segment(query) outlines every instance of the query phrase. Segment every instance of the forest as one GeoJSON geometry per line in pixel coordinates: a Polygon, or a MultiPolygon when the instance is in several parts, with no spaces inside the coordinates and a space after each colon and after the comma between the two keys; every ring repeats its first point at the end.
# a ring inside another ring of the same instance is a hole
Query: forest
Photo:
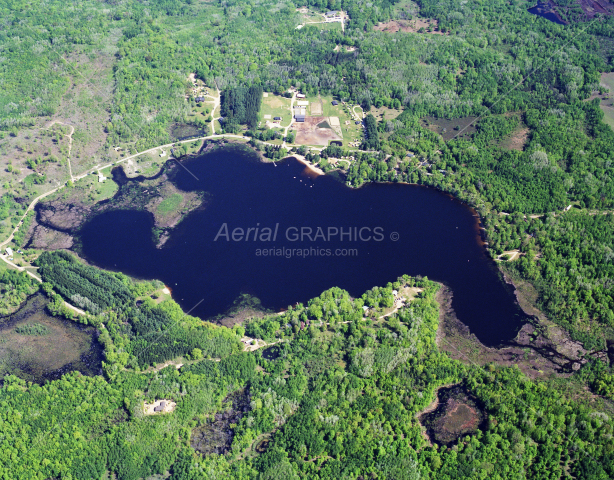
{"type": "Polygon", "coordinates": [[[225,130],[234,131],[239,125],[243,124],[247,125],[249,129],[256,129],[258,125],[258,114],[261,106],[263,90],[261,86],[253,86],[248,88],[244,87],[228,88],[223,91],[221,97],[221,114],[224,119],[224,126],[225,130]]]}
{"type": "MultiPolygon", "coordinates": [[[[152,298],[146,299],[142,312],[132,315],[116,308],[90,317],[91,323],[100,326],[105,352],[104,376],[89,377],[73,372],[45,385],[30,384],[14,376],[6,376],[0,389],[2,409],[0,471],[5,478],[49,478],[100,479],[112,474],[120,480],[166,475],[173,479],[374,478],[378,479],[421,478],[565,478],[566,471],[576,479],[608,479],[614,475],[613,420],[608,406],[563,393],[558,380],[532,381],[516,368],[490,364],[483,367],[452,360],[436,346],[436,333],[439,321],[438,284],[427,279],[404,276],[383,287],[375,287],[356,299],[336,287],[303,305],[298,303],[281,315],[269,315],[232,328],[211,325],[184,314],[171,299],[155,307],[152,298]],[[440,386],[457,385],[471,395],[487,420],[445,447],[426,437],[418,415],[432,403],[440,386]],[[170,344],[162,324],[170,322],[180,328],[209,329],[227,348],[198,349],[182,357],[183,366],[169,365],[162,369],[141,368],[151,346],[131,350],[131,344],[149,332],[159,331],[159,338],[170,344]],[[231,426],[231,447],[224,454],[197,454],[189,440],[204,424],[214,428],[221,413],[233,408],[226,399],[238,393],[248,396],[249,406],[231,426]],[[379,317],[393,302],[393,291],[411,287],[420,292],[403,308],[391,316],[379,317]],[[239,338],[245,334],[275,342],[272,347],[241,353],[239,338]],[[154,415],[144,414],[144,404],[162,399],[177,403],[173,412],[154,415]]],[[[597,393],[610,396],[607,371],[602,364],[591,364],[578,373],[572,382],[590,381],[597,393]]]]}
{"type": "MultiPolygon", "coordinates": [[[[521,0],[416,0],[344,0],[196,2],[192,0],[118,1],[33,2],[0,0],[0,154],[9,159],[7,144],[18,142],[57,117],[66,101],[73,101],[75,119],[96,104],[104,105],[104,127],[97,132],[103,147],[87,156],[93,163],[108,161],[108,151],[118,144],[131,153],[172,142],[171,127],[179,122],[203,127],[186,98],[191,74],[222,91],[220,115],[224,132],[249,131],[250,144],[275,160],[286,157],[288,149],[260,143],[280,136],[257,125],[263,91],[282,95],[292,86],[311,97],[324,94],[362,107],[366,114],[361,151],[330,145],[318,153],[296,150],[329,172],[329,158],[354,157],[345,180],[355,188],[370,182],[407,182],[439,188],[475,208],[482,220],[489,253],[511,280],[528,283],[535,291],[535,306],[593,354],[579,370],[564,376],[533,380],[514,366],[453,361],[436,343],[440,317],[440,286],[429,279],[404,277],[354,298],[336,287],[279,315],[265,315],[229,329],[186,314],[174,301],[156,296],[159,285],[88,266],[67,252],[42,252],[36,263],[52,313],[96,326],[105,351],[102,375],[92,377],[73,372],[40,386],[9,375],[0,386],[0,477],[140,480],[160,475],[173,479],[404,479],[509,478],[601,480],[614,478],[614,371],[605,353],[614,340],[614,244],[614,132],[604,121],[605,90],[599,76],[613,70],[614,18],[608,14],[588,19],[567,11],[568,25],[559,25],[526,12],[534,4],[521,0]],[[419,417],[435,400],[439,388],[454,385],[465,390],[484,414],[485,422],[445,446],[429,438],[419,417]],[[195,432],[233,410],[228,398],[239,393],[249,397],[249,408],[230,425],[231,441],[227,453],[203,455],[191,447],[195,432]],[[343,30],[308,24],[297,8],[306,5],[314,12],[343,9],[349,16],[343,30]],[[375,28],[388,21],[429,20],[431,32],[386,32],[375,28]],[[91,88],[80,67],[92,63],[96,75],[104,70],[103,55],[109,59],[109,91],[91,88]],[[408,305],[384,318],[394,302],[393,289],[421,289],[408,305]],[[177,404],[173,412],[148,416],[143,405],[164,399],[177,404]],[[370,107],[397,110],[393,119],[374,118],[370,107]],[[449,131],[437,133],[432,126],[442,120],[453,121],[449,131]],[[87,312],[80,316],[65,306],[64,300],[87,312]],[[521,145],[509,147],[520,131],[525,132],[521,145]],[[504,262],[509,251],[519,251],[518,260],[504,262]]],[[[5,161],[0,199],[0,231],[9,234],[38,193],[56,186],[41,161],[33,157],[20,169],[5,161]]],[[[0,315],[12,314],[40,286],[27,274],[4,269],[0,273],[0,315]]],[[[22,246],[25,227],[14,240],[22,246]]]]}

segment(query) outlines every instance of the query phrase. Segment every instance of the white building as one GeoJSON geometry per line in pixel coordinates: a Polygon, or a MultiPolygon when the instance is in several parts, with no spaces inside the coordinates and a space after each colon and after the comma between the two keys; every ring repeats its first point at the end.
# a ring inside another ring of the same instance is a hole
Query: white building
{"type": "Polygon", "coordinates": [[[13,256],[13,252],[11,248],[10,247],[6,247],[6,252],[9,257],[12,257],[13,256]]]}

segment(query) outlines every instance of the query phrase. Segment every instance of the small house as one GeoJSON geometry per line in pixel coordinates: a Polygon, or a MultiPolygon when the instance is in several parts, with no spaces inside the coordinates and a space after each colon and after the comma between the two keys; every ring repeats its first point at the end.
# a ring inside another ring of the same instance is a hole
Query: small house
{"type": "Polygon", "coordinates": [[[356,126],[357,125],[360,125],[361,123],[361,121],[355,121],[356,126]]]}
{"type": "Polygon", "coordinates": [[[104,182],[105,178],[103,174],[100,172],[98,172],[98,179],[99,183],[100,183],[104,182]]]}
{"type": "Polygon", "coordinates": [[[332,104],[333,106],[337,106],[339,104],[338,101],[334,100],[333,99],[332,104]]]}
{"type": "Polygon", "coordinates": [[[304,94],[298,93],[296,95],[297,98],[305,98],[306,96],[304,94]]]}
{"type": "Polygon", "coordinates": [[[276,121],[281,121],[282,119],[282,117],[277,116],[272,119],[276,121]]]}
{"type": "Polygon", "coordinates": [[[13,256],[13,252],[11,248],[10,247],[6,247],[6,252],[9,257],[12,257],[13,256]]]}
{"type": "Polygon", "coordinates": [[[304,123],[306,118],[306,116],[304,115],[296,115],[295,118],[296,121],[299,122],[304,123]]]}

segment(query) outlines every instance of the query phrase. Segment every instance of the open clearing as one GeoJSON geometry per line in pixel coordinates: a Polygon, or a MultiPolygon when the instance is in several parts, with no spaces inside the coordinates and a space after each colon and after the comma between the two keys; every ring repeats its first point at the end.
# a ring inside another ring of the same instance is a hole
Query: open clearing
{"type": "Polygon", "coordinates": [[[331,128],[328,122],[328,117],[307,117],[304,123],[297,123],[296,126],[297,130],[296,143],[303,145],[328,145],[331,140],[342,141],[342,138],[331,128]],[[318,126],[323,124],[328,124],[329,128],[318,126]]]}
{"type": "Polygon", "coordinates": [[[421,125],[442,136],[445,141],[447,141],[457,136],[457,138],[469,140],[472,135],[476,132],[476,121],[477,117],[471,116],[455,119],[449,119],[430,117],[424,117],[421,121],[421,125]]]}
{"type": "Polygon", "coordinates": [[[310,106],[310,111],[312,116],[321,116],[323,113],[323,109],[322,100],[320,99],[319,101],[311,103],[310,106]]]}
{"type": "Polygon", "coordinates": [[[394,20],[384,23],[380,22],[378,25],[374,26],[374,30],[389,33],[395,33],[400,31],[406,33],[408,32],[417,33],[444,34],[437,30],[438,26],[438,21],[435,19],[426,19],[416,18],[412,20],[394,20]],[[422,29],[425,29],[421,32],[418,32],[422,29]]]}
{"type": "Polygon", "coordinates": [[[601,85],[609,89],[611,92],[598,96],[601,100],[600,107],[604,114],[604,122],[614,129],[614,72],[610,73],[603,73],[601,76],[601,85]]]}
{"type": "Polygon", "coordinates": [[[172,401],[168,400],[160,400],[150,404],[144,403],[143,411],[145,415],[153,415],[173,412],[176,406],[176,403],[172,401]],[[153,410],[157,408],[161,410],[155,411],[153,410]]]}
{"type": "Polygon", "coordinates": [[[530,129],[524,126],[520,126],[508,137],[501,140],[500,145],[503,149],[522,151],[526,144],[530,133],[530,129]]]}
{"type": "Polygon", "coordinates": [[[289,125],[291,120],[290,105],[291,107],[291,99],[271,93],[267,93],[265,97],[263,93],[262,105],[259,116],[259,120],[262,122],[272,123],[271,118],[279,117],[283,118],[281,122],[274,122],[277,124],[284,127],[289,125]]]}
{"type": "Polygon", "coordinates": [[[391,120],[396,118],[402,113],[402,109],[398,109],[390,108],[383,106],[379,108],[372,106],[369,112],[378,120],[391,120]]]}

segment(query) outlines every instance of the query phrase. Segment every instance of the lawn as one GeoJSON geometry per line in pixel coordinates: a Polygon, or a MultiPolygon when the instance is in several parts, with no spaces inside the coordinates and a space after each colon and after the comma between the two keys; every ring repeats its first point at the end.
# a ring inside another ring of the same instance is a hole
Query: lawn
{"type": "Polygon", "coordinates": [[[262,99],[262,104],[259,116],[259,118],[262,127],[268,121],[272,122],[274,117],[278,116],[282,117],[281,125],[284,127],[289,125],[291,120],[291,113],[290,111],[291,99],[276,95],[272,93],[268,93],[268,95],[262,99]],[[270,115],[270,119],[264,119],[265,115],[270,115]]]}
{"type": "Polygon", "coordinates": [[[324,23],[306,24],[304,28],[313,27],[318,28],[319,30],[342,31],[342,26],[340,22],[331,22],[327,23],[324,23]]]}

